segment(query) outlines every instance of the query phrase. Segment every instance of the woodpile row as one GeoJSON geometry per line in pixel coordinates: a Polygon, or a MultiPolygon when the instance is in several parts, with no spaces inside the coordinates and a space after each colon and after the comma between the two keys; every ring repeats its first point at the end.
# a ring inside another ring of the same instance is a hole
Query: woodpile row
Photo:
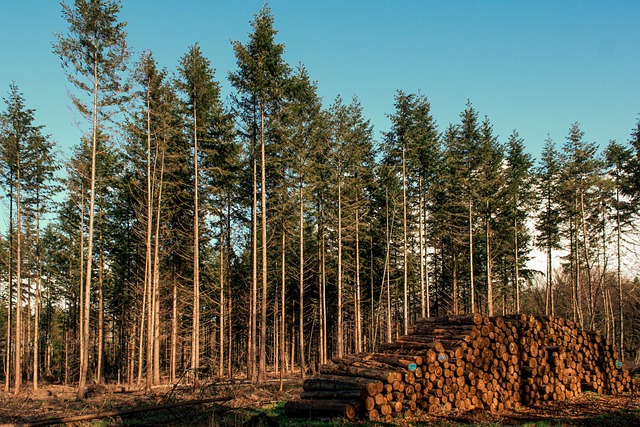
{"type": "Polygon", "coordinates": [[[603,394],[617,394],[631,391],[634,386],[628,371],[621,364],[616,350],[597,332],[584,331],[574,322],[550,316],[535,316],[519,315],[487,317],[477,314],[420,319],[412,328],[409,334],[382,346],[378,353],[363,353],[337,358],[319,368],[320,376],[305,380],[300,400],[285,403],[285,413],[292,417],[341,417],[349,419],[360,417],[388,422],[397,414],[445,413],[454,409],[465,410],[480,408],[492,411],[501,411],[510,407],[571,398],[587,390],[603,394]]]}

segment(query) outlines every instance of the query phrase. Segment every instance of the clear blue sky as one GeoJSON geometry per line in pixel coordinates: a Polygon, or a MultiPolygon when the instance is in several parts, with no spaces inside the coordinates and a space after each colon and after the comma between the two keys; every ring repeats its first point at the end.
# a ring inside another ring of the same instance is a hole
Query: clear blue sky
{"type": "MultiPolygon", "coordinates": [[[[587,139],[604,147],[610,139],[626,142],[640,112],[640,1],[480,1],[270,0],[279,40],[286,45],[285,58],[291,65],[305,64],[327,106],[339,95],[348,100],[357,94],[378,136],[389,127],[386,115],[392,112],[394,94],[398,89],[427,95],[440,130],[457,121],[469,98],[481,115],[487,115],[502,143],[515,128],[536,158],[548,134],[561,147],[573,122],[579,121],[587,139]]],[[[11,82],[15,81],[26,98],[27,106],[36,109],[36,119],[69,156],[70,148],[78,143],[80,132],[74,124],[78,116],[71,108],[67,92],[69,85],[51,46],[55,33],[68,31],[57,0],[2,0],[0,10],[0,95],[5,98],[11,82]]],[[[129,44],[136,58],[142,50],[151,49],[161,66],[173,71],[188,47],[198,42],[216,70],[226,96],[231,92],[226,75],[236,67],[230,40],[246,42],[253,16],[264,4],[263,0],[209,1],[124,0],[120,19],[128,22],[129,44]]]]}

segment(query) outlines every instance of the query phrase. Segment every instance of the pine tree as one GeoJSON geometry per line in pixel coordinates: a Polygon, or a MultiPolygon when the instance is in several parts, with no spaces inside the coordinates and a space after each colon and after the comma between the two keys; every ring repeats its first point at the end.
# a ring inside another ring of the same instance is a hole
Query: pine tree
{"type": "Polygon", "coordinates": [[[191,367],[196,374],[200,366],[200,318],[201,314],[200,303],[200,255],[201,248],[200,237],[202,233],[200,222],[201,208],[200,183],[200,166],[202,155],[200,145],[206,142],[210,137],[211,128],[218,124],[216,122],[223,111],[220,99],[220,86],[214,79],[214,71],[211,67],[210,62],[203,55],[197,44],[190,48],[188,53],[182,58],[179,71],[181,78],[178,82],[178,86],[186,96],[185,106],[187,115],[191,128],[190,132],[193,143],[193,210],[193,306],[191,352],[191,367]]]}
{"type": "Polygon", "coordinates": [[[616,269],[616,280],[618,296],[618,320],[617,325],[618,349],[620,356],[624,359],[625,350],[624,329],[624,323],[622,273],[622,234],[633,227],[634,209],[633,203],[624,196],[628,191],[631,177],[628,173],[629,166],[632,161],[632,148],[623,146],[612,140],[607,147],[605,153],[606,165],[611,182],[612,181],[614,194],[612,218],[614,222],[615,246],[617,264],[616,269]]]}
{"type": "MultiPolygon", "coordinates": [[[[246,45],[236,41],[232,42],[237,62],[238,70],[229,76],[231,83],[238,92],[236,105],[243,128],[241,132],[249,148],[254,168],[253,200],[257,199],[258,184],[257,179],[258,149],[259,146],[260,179],[261,277],[262,282],[259,351],[255,346],[257,318],[257,259],[253,268],[252,297],[250,319],[250,337],[248,345],[248,370],[251,381],[262,383],[266,378],[267,302],[268,277],[267,264],[267,156],[267,146],[273,142],[272,123],[284,101],[283,86],[290,71],[289,66],[283,60],[284,45],[275,42],[276,31],[273,26],[274,20],[270,9],[265,6],[255,17],[252,23],[253,30],[246,45]],[[254,365],[257,351],[258,355],[258,370],[254,365]]],[[[257,258],[257,202],[252,208],[253,216],[253,238],[254,245],[252,256],[257,258]]]]}
{"type": "Polygon", "coordinates": [[[129,55],[126,40],[125,23],[116,21],[120,8],[119,2],[108,0],[75,0],[74,8],[62,2],[63,16],[69,24],[69,31],[67,35],[57,34],[57,41],[54,45],[54,51],[61,59],[69,80],[81,94],[72,96],[72,101],[82,116],[91,121],[90,151],[89,214],[87,257],[84,290],[84,305],[82,309],[81,333],[80,372],[77,395],[80,400],[85,394],[89,360],[90,304],[92,277],[93,242],[95,211],[96,149],[100,132],[104,125],[104,120],[123,100],[122,73],[125,69],[129,55]]]}
{"type": "Polygon", "coordinates": [[[490,316],[494,315],[494,260],[497,250],[494,246],[494,235],[498,227],[497,222],[501,219],[504,209],[504,191],[502,183],[501,169],[504,157],[503,149],[498,143],[497,139],[493,134],[493,130],[489,120],[485,117],[480,127],[478,154],[478,174],[477,189],[479,206],[478,213],[482,216],[484,224],[484,245],[486,284],[487,312],[490,316]]]}
{"type": "Polygon", "coordinates": [[[511,238],[506,238],[511,254],[507,259],[512,263],[514,272],[513,282],[515,286],[516,296],[515,311],[520,312],[521,303],[520,274],[526,263],[530,245],[530,237],[527,231],[527,224],[528,216],[534,205],[535,192],[533,190],[534,183],[532,171],[533,163],[531,155],[525,152],[524,140],[514,130],[507,143],[505,156],[506,166],[504,171],[505,199],[506,204],[505,215],[508,222],[506,229],[510,231],[511,238]]]}
{"type": "Polygon", "coordinates": [[[538,201],[539,206],[536,221],[537,243],[546,253],[546,284],[545,313],[555,315],[555,304],[553,282],[553,251],[560,248],[561,237],[560,232],[560,199],[559,188],[560,158],[550,137],[545,142],[539,164],[536,170],[538,201]]]}
{"type": "Polygon", "coordinates": [[[390,117],[392,124],[391,131],[386,134],[387,152],[388,150],[386,163],[400,165],[401,171],[403,201],[403,287],[404,334],[407,330],[410,314],[408,309],[409,279],[409,248],[408,235],[416,235],[416,230],[408,224],[416,224],[415,218],[409,216],[417,212],[418,217],[419,253],[420,300],[421,316],[426,316],[429,311],[428,271],[425,258],[424,221],[425,201],[429,185],[433,179],[433,174],[440,157],[438,150],[438,138],[434,121],[430,113],[430,105],[425,96],[404,93],[400,90],[395,97],[395,112],[390,117]]]}
{"type": "Polygon", "coordinates": [[[582,305],[583,287],[583,280],[586,279],[587,284],[586,294],[588,306],[588,326],[593,327],[595,311],[592,274],[592,265],[590,241],[591,232],[589,225],[591,218],[600,213],[595,211],[598,205],[594,200],[595,196],[594,191],[601,172],[601,162],[596,156],[596,144],[584,140],[584,134],[580,129],[578,123],[573,123],[563,149],[562,197],[563,203],[562,207],[566,232],[570,243],[570,263],[572,275],[573,315],[574,319],[584,323],[584,314],[582,305]]]}

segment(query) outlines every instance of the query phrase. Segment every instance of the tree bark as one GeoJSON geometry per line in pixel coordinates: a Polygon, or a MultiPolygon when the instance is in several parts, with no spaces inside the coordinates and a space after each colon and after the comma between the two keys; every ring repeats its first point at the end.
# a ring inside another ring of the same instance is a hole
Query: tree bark
{"type": "MultiPolygon", "coordinates": [[[[21,250],[22,241],[21,236],[22,232],[21,228],[22,221],[21,216],[22,212],[21,187],[21,170],[19,141],[16,141],[16,156],[17,160],[16,171],[16,242],[16,311],[15,327],[16,329],[15,336],[15,366],[14,389],[14,394],[19,395],[22,381],[22,287],[22,282],[21,263],[22,259],[21,250]]],[[[10,329],[10,324],[6,326],[10,329]]]]}
{"type": "Polygon", "coordinates": [[[408,255],[407,232],[407,205],[406,182],[406,150],[403,143],[402,152],[402,168],[403,190],[403,310],[404,324],[403,333],[405,336],[408,332],[409,320],[408,291],[408,255]]]}
{"type": "Polygon", "coordinates": [[[193,126],[194,148],[193,156],[194,166],[194,219],[193,242],[193,249],[194,253],[193,258],[193,311],[191,345],[191,368],[194,372],[194,380],[198,378],[197,370],[199,367],[200,345],[200,297],[199,274],[199,191],[198,187],[199,183],[198,153],[197,120],[197,106],[194,98],[193,105],[193,126]]]}
{"type": "Polygon", "coordinates": [[[265,117],[264,106],[261,102],[260,108],[261,122],[261,242],[262,250],[261,254],[262,264],[262,290],[261,313],[260,338],[260,348],[258,372],[258,383],[263,383],[266,378],[267,326],[267,225],[266,187],[266,152],[265,129],[265,117]]]}
{"type": "Polygon", "coordinates": [[[80,368],[77,396],[78,400],[85,397],[89,358],[90,310],[93,248],[95,192],[96,174],[96,160],[98,129],[98,90],[99,86],[97,57],[93,64],[93,126],[91,146],[90,186],[89,203],[89,219],[87,243],[87,260],[86,265],[83,306],[81,310],[81,335],[80,368]]]}
{"type": "MultiPolygon", "coordinates": [[[[304,208],[303,187],[302,178],[300,178],[299,187],[299,246],[300,244],[299,253],[299,345],[301,376],[304,380],[306,372],[306,364],[304,348],[305,341],[304,340],[304,286],[305,285],[304,264],[304,208]]],[[[284,242],[284,231],[283,233],[283,244],[284,242]]],[[[284,283],[283,285],[283,292],[284,290],[284,283]]]]}

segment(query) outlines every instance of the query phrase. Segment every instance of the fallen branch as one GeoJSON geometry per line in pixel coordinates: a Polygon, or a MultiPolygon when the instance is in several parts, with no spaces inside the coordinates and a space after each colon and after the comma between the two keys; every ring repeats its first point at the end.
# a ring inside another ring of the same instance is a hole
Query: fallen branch
{"type": "MultiPolygon", "coordinates": [[[[192,400],[162,405],[137,408],[125,410],[119,410],[89,414],[75,416],[54,418],[21,424],[15,424],[25,427],[36,427],[57,424],[64,424],[74,422],[130,415],[167,409],[171,409],[185,406],[202,404],[225,401],[232,400],[231,396],[224,397],[212,398],[197,400],[192,400]]],[[[8,427],[12,426],[4,424],[8,427]]]]}

